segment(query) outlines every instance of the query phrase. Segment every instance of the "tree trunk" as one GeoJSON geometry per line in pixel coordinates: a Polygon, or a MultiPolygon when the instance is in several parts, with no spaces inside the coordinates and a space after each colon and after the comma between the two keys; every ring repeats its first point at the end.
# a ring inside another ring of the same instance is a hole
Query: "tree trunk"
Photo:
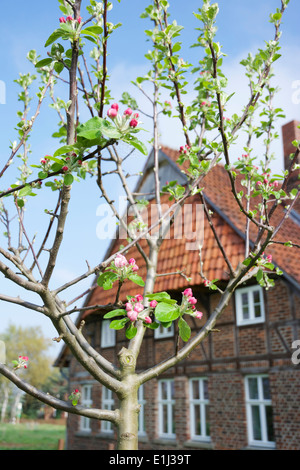
{"type": "Polygon", "coordinates": [[[5,386],[3,388],[3,399],[1,411],[1,422],[4,422],[5,420],[8,403],[9,395],[9,388],[5,386]]]}
{"type": "Polygon", "coordinates": [[[125,398],[120,399],[120,409],[119,407],[120,415],[118,429],[118,435],[117,446],[118,450],[138,450],[138,420],[140,405],[139,407],[137,396],[138,387],[133,387],[132,392],[128,394],[125,398]]]}

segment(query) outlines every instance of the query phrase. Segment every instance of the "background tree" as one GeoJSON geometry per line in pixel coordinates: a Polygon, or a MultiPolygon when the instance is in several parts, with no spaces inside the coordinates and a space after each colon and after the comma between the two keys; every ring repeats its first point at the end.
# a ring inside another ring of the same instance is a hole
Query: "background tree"
{"type": "MultiPolygon", "coordinates": [[[[282,115],[282,110],[273,109],[271,97],[275,91],[270,85],[272,63],[280,58],[279,45],[281,19],[289,1],[281,0],[275,13],[269,15],[275,34],[255,56],[249,55],[243,62],[249,82],[250,93],[240,113],[227,118],[226,107],[230,97],[226,92],[227,80],[222,70],[224,54],[220,43],[216,41],[216,21],[219,10],[218,4],[205,0],[195,16],[200,22],[194,47],[200,47],[199,64],[189,64],[180,56],[181,46],[179,39],[182,27],[169,17],[167,0],[153,0],[141,16],[150,24],[146,32],[152,47],[146,55],[149,65],[149,72],[135,80],[136,87],[150,102],[153,131],[151,139],[154,161],[155,200],[158,216],[153,225],[147,226],[142,216],[143,203],[137,204],[137,197],[130,188],[126,166],[134,149],[146,155],[147,149],[141,137],[140,116],[146,111],[138,106],[138,98],[132,97],[125,91],[121,103],[112,103],[109,87],[108,53],[111,36],[119,25],[109,22],[110,2],[90,0],[86,6],[87,18],[83,17],[81,0],[58,0],[63,15],[58,26],[46,41],[47,55],[42,59],[32,50],[28,55],[40,80],[36,110],[31,118],[28,113],[30,85],[37,76],[20,76],[18,83],[21,87],[20,100],[23,104],[18,125],[19,139],[11,145],[11,153],[0,173],[2,178],[17,158],[21,159],[18,181],[1,191],[1,219],[5,226],[7,249],[0,247],[0,271],[11,281],[40,300],[35,303],[1,294],[0,299],[29,308],[48,317],[58,332],[57,341],[63,340],[79,362],[93,378],[115,392],[119,400],[118,410],[102,410],[81,406],[79,392],[73,390],[70,403],[52,396],[25,382],[19,373],[28,361],[22,357],[15,370],[0,364],[0,372],[25,392],[58,409],[83,416],[111,421],[118,429],[118,449],[136,449],[138,444],[138,387],[167,370],[189,355],[210,332],[238,286],[252,277],[268,289],[273,284],[268,272],[276,272],[270,259],[264,257],[265,250],[274,240],[299,195],[297,188],[290,193],[285,192],[289,171],[280,176],[281,186],[270,170],[270,143],[273,138],[273,121],[282,115]],[[231,279],[222,291],[217,281],[207,279],[199,266],[207,289],[219,290],[220,301],[207,321],[192,339],[186,317],[191,316],[201,320],[202,314],[193,308],[195,300],[189,288],[184,292],[181,305],[166,292],[153,293],[160,247],[181,207],[195,194],[199,194],[205,213],[228,267],[231,279]],[[81,275],[60,286],[52,286],[53,273],[62,247],[63,235],[67,225],[73,182],[91,175],[99,188],[99,194],[108,204],[127,236],[126,245],[101,263],[91,266],[81,275]],[[80,290],[80,282],[96,274],[100,288],[109,289],[117,282],[119,287],[117,298],[108,305],[88,306],[89,310],[102,308],[108,311],[106,318],[112,318],[111,328],[125,328],[129,346],[119,351],[119,364],[112,364],[90,345],[85,338],[83,324],[77,329],[70,315],[83,309],[71,306],[88,292],[80,290]],[[202,194],[206,175],[223,157],[237,211],[244,215],[246,240],[245,256],[236,267],[232,266],[219,238],[202,194]],[[180,120],[185,141],[180,149],[179,164],[185,164],[188,183],[184,186],[173,181],[161,187],[158,162],[159,140],[158,124],[161,113],[180,120]],[[160,321],[166,327],[177,321],[183,344],[172,357],[142,373],[136,373],[136,364],[146,328],[157,328],[160,321]],[[54,134],[62,145],[51,155],[46,155],[34,165],[30,156],[29,138],[47,92],[58,115],[58,128],[54,134]],[[40,247],[36,248],[26,225],[26,210],[32,197],[38,193],[48,196],[49,190],[58,196],[52,210],[47,209],[49,224],[40,247]],[[111,174],[119,178],[134,220],[128,224],[108,191],[111,174]],[[144,287],[144,297],[127,298],[126,304],[119,301],[125,279],[144,287]],[[233,162],[230,154],[231,146],[239,134],[245,130],[247,134],[245,153],[240,161],[233,162]],[[135,245],[143,257],[148,272],[144,280],[138,275],[135,261],[124,256],[135,245]],[[252,156],[252,141],[260,135],[265,135],[265,157],[257,164],[252,156]],[[188,73],[193,75],[196,98],[185,106],[182,97],[187,94],[188,73]],[[292,201],[283,217],[275,227],[271,218],[282,201],[292,201]],[[18,232],[12,233],[9,204],[18,216],[18,232]],[[165,89],[176,103],[175,115],[171,110],[169,103],[161,98],[165,89]],[[67,86],[64,100],[55,95],[56,85],[61,82],[67,86]],[[71,301],[64,300],[62,296],[75,286],[79,294],[71,301]],[[242,174],[245,191],[237,192],[236,179],[238,173],[242,174]],[[164,211],[161,201],[162,195],[170,195],[170,206],[164,211]],[[80,118],[83,106],[91,118],[82,122],[80,118]],[[250,252],[250,227],[257,232],[250,252]],[[260,126],[253,127],[253,120],[259,113],[262,118],[260,126]],[[141,238],[147,239],[147,250],[142,249],[141,238]]],[[[299,143],[295,141],[295,152],[291,157],[291,170],[295,168],[299,152],[299,143]]]]}
{"type": "MultiPolygon", "coordinates": [[[[1,336],[1,340],[5,341],[7,353],[7,363],[11,364],[17,359],[19,355],[24,356],[30,357],[30,362],[28,362],[28,368],[19,371],[20,377],[25,378],[34,386],[39,388],[42,387],[51,374],[51,359],[48,352],[51,341],[43,336],[40,327],[24,328],[11,324],[1,336]]],[[[7,406],[10,402],[11,413],[10,420],[15,421],[18,406],[22,399],[22,391],[11,386],[11,384],[8,380],[1,376],[0,380],[3,391],[1,407],[2,412],[1,419],[4,422],[7,409],[7,406]]]]}

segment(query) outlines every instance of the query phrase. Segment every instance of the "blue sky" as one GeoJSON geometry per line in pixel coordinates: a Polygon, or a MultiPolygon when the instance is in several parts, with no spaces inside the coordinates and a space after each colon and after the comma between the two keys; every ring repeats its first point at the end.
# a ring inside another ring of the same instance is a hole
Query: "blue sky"
{"type": "MultiPolygon", "coordinates": [[[[41,58],[46,57],[46,51],[43,45],[50,34],[58,25],[58,19],[61,14],[56,0],[41,1],[37,0],[27,1],[25,9],[23,0],[15,0],[13,12],[10,2],[2,2],[0,24],[0,81],[6,85],[5,103],[0,103],[0,165],[8,159],[10,141],[15,139],[16,112],[20,108],[17,99],[18,87],[14,82],[19,73],[34,72],[25,55],[31,49],[36,49],[41,58]]],[[[240,112],[248,92],[240,60],[264,45],[264,40],[273,39],[273,26],[268,22],[269,14],[281,5],[279,0],[250,1],[232,0],[219,0],[219,7],[217,40],[223,45],[223,52],[228,55],[224,60],[224,71],[229,79],[229,90],[236,93],[229,107],[229,113],[240,112]]],[[[92,265],[102,260],[110,240],[99,240],[96,231],[100,219],[97,210],[101,202],[96,184],[88,181],[82,185],[74,184],[69,217],[69,227],[65,234],[62,257],[56,267],[54,282],[60,284],[86,271],[85,259],[92,265]]],[[[149,47],[143,30],[150,26],[147,20],[138,18],[149,1],[139,0],[121,0],[120,4],[115,0],[110,19],[113,23],[121,22],[123,26],[116,31],[109,43],[109,54],[108,63],[112,96],[118,101],[123,91],[137,92],[130,81],[147,72],[148,66],[144,56],[149,47]]],[[[278,106],[284,108],[287,117],[277,127],[292,119],[299,119],[299,100],[295,99],[296,86],[300,87],[300,35],[298,23],[300,15],[300,5],[298,0],[291,0],[283,20],[281,46],[282,58],[276,61],[274,85],[282,88],[277,99],[278,106]]],[[[181,37],[183,58],[197,64],[199,48],[192,49],[188,46],[196,40],[198,23],[192,13],[197,11],[202,2],[198,0],[169,0],[171,17],[184,27],[181,37]]],[[[51,138],[52,128],[56,121],[54,110],[49,110],[46,103],[38,120],[36,128],[30,140],[32,147],[32,163],[38,162],[43,155],[51,154],[58,144],[51,138]]],[[[0,302],[0,334],[10,322],[26,326],[41,325],[46,335],[55,336],[55,332],[49,321],[38,314],[0,302]]],[[[42,209],[54,207],[53,195],[44,191],[41,198],[30,201],[26,218],[30,235],[38,233],[37,240],[42,236],[41,229],[49,221],[42,209]]],[[[181,143],[181,134],[175,122],[162,121],[160,125],[162,143],[177,148],[181,143]]],[[[0,276],[0,291],[28,298],[0,276]]],[[[279,157],[273,168],[282,169],[282,144],[280,139],[273,149],[279,157]]],[[[135,153],[132,164],[134,168],[142,169],[146,158],[135,153]]],[[[146,107],[146,102],[142,95],[136,94],[139,105],[146,107]]],[[[69,295],[72,299],[79,293],[75,288],[69,295]]],[[[83,1],[83,19],[88,18],[84,8],[87,2],[83,1]]],[[[60,86],[60,97],[65,98],[65,90],[60,86]]],[[[89,288],[91,278],[80,289],[89,288]]],[[[233,153],[233,158],[238,157],[239,147],[233,153]]],[[[148,139],[150,135],[145,134],[143,138],[148,139]]],[[[33,101],[32,112],[36,108],[33,101]]],[[[150,123],[145,122],[146,129],[150,123]]]]}

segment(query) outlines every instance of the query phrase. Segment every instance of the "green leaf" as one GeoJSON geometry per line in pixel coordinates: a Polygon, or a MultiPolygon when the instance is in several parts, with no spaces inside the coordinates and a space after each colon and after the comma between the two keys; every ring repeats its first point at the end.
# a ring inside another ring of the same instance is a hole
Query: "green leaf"
{"type": "Polygon", "coordinates": [[[31,185],[28,184],[24,186],[19,192],[19,197],[24,197],[28,195],[32,192],[32,188],[31,185]]]}
{"type": "Polygon", "coordinates": [[[135,283],[136,284],[143,287],[145,284],[143,280],[140,276],[135,273],[133,273],[128,275],[128,279],[135,283]]]}
{"type": "Polygon", "coordinates": [[[119,320],[113,320],[110,324],[110,328],[112,329],[119,330],[123,328],[129,320],[128,316],[119,320]]]}
{"type": "Polygon", "coordinates": [[[58,38],[62,37],[65,33],[61,29],[57,29],[51,34],[45,44],[45,47],[49,46],[51,44],[57,40],[58,38]]]}
{"type": "Polygon", "coordinates": [[[178,306],[174,306],[168,303],[163,302],[159,302],[155,309],[155,316],[158,321],[165,322],[172,321],[178,318],[180,314],[178,306]]]}
{"type": "Polygon", "coordinates": [[[64,177],[64,184],[67,186],[71,185],[73,183],[74,179],[73,175],[71,173],[67,173],[64,177]]]}
{"type": "Polygon", "coordinates": [[[125,336],[126,334],[127,339],[131,339],[134,338],[137,332],[137,328],[135,327],[133,323],[130,323],[129,327],[126,329],[125,336]]]}
{"type": "Polygon", "coordinates": [[[165,299],[170,299],[170,295],[166,292],[159,292],[161,293],[146,294],[146,296],[150,301],[152,300],[163,301],[165,299]]]}
{"type": "Polygon", "coordinates": [[[51,64],[53,59],[51,58],[46,58],[44,59],[43,59],[37,62],[35,65],[36,68],[40,68],[51,64]]]}
{"type": "Polygon", "coordinates": [[[50,156],[46,158],[48,158],[57,162],[58,163],[62,163],[60,160],[55,158],[56,157],[60,155],[66,154],[73,151],[76,151],[77,149],[78,148],[73,145],[64,145],[56,150],[54,153],[53,157],[50,156]]]}
{"type": "Polygon", "coordinates": [[[112,318],[118,316],[124,316],[125,314],[125,310],[123,309],[118,309],[114,310],[105,314],[103,318],[112,318]]]}
{"type": "Polygon", "coordinates": [[[97,284],[105,290],[108,290],[112,288],[113,287],[113,283],[118,279],[118,275],[115,273],[111,272],[107,272],[105,273],[101,273],[97,280],[97,284]]]}
{"type": "Polygon", "coordinates": [[[98,35],[102,34],[103,30],[100,26],[94,25],[95,26],[90,26],[82,30],[81,29],[81,34],[90,35],[96,38],[97,38],[98,35]]]}
{"type": "Polygon", "coordinates": [[[190,327],[186,321],[181,317],[180,318],[178,322],[179,332],[179,334],[183,341],[185,341],[185,342],[189,340],[191,335],[191,331],[190,327]]]}
{"type": "Polygon", "coordinates": [[[48,173],[43,171],[41,171],[38,173],[38,177],[41,179],[43,179],[47,177],[48,175],[48,173]]]}
{"type": "Polygon", "coordinates": [[[147,156],[148,155],[148,151],[146,146],[140,141],[135,137],[131,135],[127,135],[122,138],[122,140],[125,142],[134,147],[138,150],[143,154],[147,156]]]}
{"type": "Polygon", "coordinates": [[[54,69],[56,72],[56,73],[60,74],[64,68],[64,64],[62,62],[58,62],[56,61],[54,65],[54,69]]]}

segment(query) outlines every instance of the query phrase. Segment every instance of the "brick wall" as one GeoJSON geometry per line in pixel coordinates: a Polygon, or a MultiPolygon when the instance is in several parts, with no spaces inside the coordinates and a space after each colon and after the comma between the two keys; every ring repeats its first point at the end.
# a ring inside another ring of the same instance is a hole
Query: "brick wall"
{"type": "MultiPolygon", "coordinates": [[[[299,319],[300,315],[300,298],[284,280],[280,279],[276,282],[276,287],[267,291],[265,296],[266,322],[257,325],[237,327],[235,322],[234,298],[216,324],[218,330],[211,334],[181,364],[168,371],[163,378],[174,378],[176,404],[175,408],[176,440],[161,439],[158,434],[158,384],[157,379],[143,385],[146,403],[145,414],[147,435],[140,438],[139,449],[217,449],[240,449],[247,448],[248,442],[247,432],[244,376],[250,373],[263,373],[268,375],[270,379],[276,441],[276,449],[299,449],[300,435],[300,420],[298,411],[300,402],[300,366],[291,364],[291,345],[293,340],[300,339],[299,319]],[[208,381],[210,412],[211,444],[191,442],[188,386],[190,377],[207,377],[208,381]]],[[[113,449],[115,444],[115,435],[108,436],[101,433],[99,421],[92,421],[92,433],[88,435],[79,432],[79,417],[70,415],[68,421],[68,449],[113,449]]],[[[174,338],[160,340],[154,339],[152,330],[147,331],[138,364],[139,369],[148,368],[154,362],[159,362],[175,353],[174,338]]],[[[73,359],[71,365],[71,388],[78,388],[87,381],[92,379],[85,374],[81,366],[73,359]]],[[[103,355],[116,363],[117,352],[124,344],[124,332],[120,331],[117,334],[117,348],[108,348],[101,351],[103,355]]],[[[93,396],[93,407],[101,407],[101,396],[102,386],[94,381],[93,396]]],[[[94,341],[97,347],[100,343],[100,316],[93,316],[94,341]]],[[[210,307],[207,303],[201,306],[206,318],[218,301],[218,295],[214,294],[210,300],[210,307]]],[[[203,322],[195,323],[191,320],[190,325],[194,333],[203,322]]]]}

